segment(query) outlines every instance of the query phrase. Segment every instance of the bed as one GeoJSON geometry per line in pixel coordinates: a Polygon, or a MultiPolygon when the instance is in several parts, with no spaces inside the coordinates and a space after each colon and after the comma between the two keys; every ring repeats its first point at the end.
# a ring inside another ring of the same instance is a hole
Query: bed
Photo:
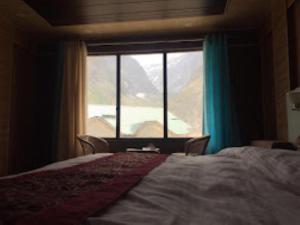
{"type": "MultiPolygon", "coordinates": [[[[225,149],[213,156],[202,156],[198,157],[171,155],[163,160],[137,183],[132,189],[99,213],[89,215],[79,224],[90,225],[155,225],[159,224],[168,225],[217,225],[222,224],[239,225],[244,224],[285,225],[300,225],[300,152],[283,150],[278,149],[274,150],[252,147],[244,147],[242,148],[231,148],[225,149]]],[[[110,156],[110,153],[90,155],[53,164],[38,170],[29,172],[29,174],[44,171],[52,171],[79,165],[110,156]]],[[[25,175],[21,174],[15,176],[2,178],[4,180],[25,175]]],[[[25,224],[20,222],[14,224],[25,224]]]]}

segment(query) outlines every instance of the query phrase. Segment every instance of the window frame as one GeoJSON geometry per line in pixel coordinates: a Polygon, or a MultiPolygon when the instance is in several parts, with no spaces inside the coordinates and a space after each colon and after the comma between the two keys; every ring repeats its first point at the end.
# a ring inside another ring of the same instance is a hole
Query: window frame
{"type": "Polygon", "coordinates": [[[196,43],[192,43],[192,46],[180,46],[158,50],[154,50],[151,48],[152,44],[147,44],[147,48],[137,48],[133,46],[129,45],[129,50],[123,49],[123,52],[118,50],[117,46],[114,46],[113,50],[99,52],[99,50],[91,50],[88,46],[88,56],[116,56],[116,137],[112,138],[107,138],[105,139],[114,140],[154,140],[161,139],[165,140],[176,139],[189,139],[194,137],[168,137],[168,81],[167,56],[169,53],[184,52],[188,52],[203,51],[202,40],[200,47],[198,41],[194,42],[196,43]],[[140,54],[162,54],[163,56],[163,110],[163,122],[164,120],[163,128],[163,137],[159,138],[147,137],[121,137],[120,133],[121,131],[121,55],[138,55],[140,54]]]}

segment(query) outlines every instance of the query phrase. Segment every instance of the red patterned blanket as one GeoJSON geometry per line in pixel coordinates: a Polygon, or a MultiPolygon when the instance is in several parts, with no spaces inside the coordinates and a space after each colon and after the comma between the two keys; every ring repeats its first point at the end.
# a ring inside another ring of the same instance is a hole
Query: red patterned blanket
{"type": "Polygon", "coordinates": [[[135,185],[148,173],[154,168],[163,162],[168,156],[159,154],[123,153],[116,153],[114,155],[102,158],[86,163],[71,167],[53,171],[46,171],[0,180],[0,224],[11,225],[79,225],[88,217],[100,213],[124,194],[135,185]]]}

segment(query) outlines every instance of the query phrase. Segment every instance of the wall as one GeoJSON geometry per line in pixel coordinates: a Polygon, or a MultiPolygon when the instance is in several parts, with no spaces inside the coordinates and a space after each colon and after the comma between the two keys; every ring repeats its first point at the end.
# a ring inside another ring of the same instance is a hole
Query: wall
{"type": "Polygon", "coordinates": [[[291,89],[295,89],[295,88],[300,86],[300,2],[299,0],[292,3],[288,9],[288,29],[289,43],[290,75],[290,79],[291,89]]]}
{"type": "Polygon", "coordinates": [[[286,94],[290,89],[290,76],[289,59],[288,36],[287,11],[287,4],[291,4],[289,0],[270,0],[270,11],[266,21],[266,25],[261,37],[262,67],[263,76],[262,77],[263,88],[268,89],[263,92],[263,101],[265,102],[269,97],[275,104],[275,108],[272,104],[264,105],[264,117],[267,118],[267,123],[265,120],[265,127],[272,128],[272,121],[276,123],[276,127],[273,128],[276,130],[276,138],[286,140],[288,136],[288,130],[286,106],[286,94]],[[268,90],[274,92],[274,95],[266,93],[268,90]],[[270,61],[263,57],[272,57],[272,61],[270,61]],[[269,116],[275,116],[275,119],[268,119],[269,116]],[[272,47],[267,43],[272,42],[272,47]]]}
{"type": "Polygon", "coordinates": [[[287,123],[286,100],[286,93],[290,90],[289,67],[288,37],[287,22],[287,8],[285,0],[273,0],[271,5],[272,13],[272,23],[273,45],[273,66],[275,98],[276,109],[277,129],[277,135],[279,139],[287,139],[287,123]]]}
{"type": "Polygon", "coordinates": [[[260,43],[261,47],[261,52],[260,50],[261,57],[262,79],[261,77],[262,87],[262,99],[263,119],[264,135],[264,139],[268,140],[272,140],[277,139],[276,111],[275,96],[274,86],[273,65],[273,39],[272,32],[268,32],[267,34],[263,36],[260,43]]]}
{"type": "Polygon", "coordinates": [[[229,70],[233,87],[235,100],[235,104],[237,111],[237,120],[239,128],[239,134],[243,145],[249,145],[252,140],[263,139],[263,119],[261,93],[261,79],[260,56],[259,47],[256,41],[253,42],[247,42],[230,45],[229,52],[229,70]]]}
{"type": "MultiPolygon", "coordinates": [[[[21,42],[21,43],[15,41],[14,46],[14,62],[11,86],[12,93],[11,91],[10,135],[9,154],[10,152],[9,167],[9,173],[15,173],[20,172],[25,170],[31,166],[34,159],[35,159],[34,155],[35,129],[35,115],[34,111],[35,105],[35,73],[36,57],[35,52],[32,51],[32,47],[26,43],[21,42]]],[[[17,37],[20,37],[19,33],[17,37]]]]}
{"type": "MultiPolygon", "coordinates": [[[[296,89],[294,88],[300,87],[300,0],[292,1],[289,5],[288,12],[288,25],[289,45],[289,49],[290,71],[290,81],[291,89],[296,89]]],[[[293,110],[291,103],[289,98],[287,96],[288,107],[287,105],[288,119],[288,129],[289,141],[295,141],[300,135],[300,110],[293,110]]]]}
{"type": "Polygon", "coordinates": [[[266,25],[261,38],[262,66],[262,70],[263,74],[262,79],[263,84],[264,120],[265,127],[268,131],[266,136],[273,139],[272,136],[276,136],[277,139],[287,140],[288,136],[288,125],[286,103],[286,93],[300,84],[299,71],[296,72],[296,78],[293,74],[293,70],[299,70],[299,68],[293,69],[291,65],[290,67],[291,61],[290,55],[296,55],[296,61],[295,65],[298,66],[300,62],[298,55],[300,55],[300,40],[299,21],[300,13],[299,0],[270,0],[270,11],[269,16],[266,21],[266,25]],[[293,16],[288,15],[288,8],[296,5],[291,12],[293,16]],[[277,131],[272,134],[272,123],[276,123],[276,127],[273,128],[277,131]],[[291,27],[295,30],[293,38],[289,31],[291,27]],[[291,46],[291,38],[296,40],[296,44],[291,46]],[[270,56],[272,59],[271,63],[269,60],[270,56]],[[292,26],[291,23],[291,17],[292,19],[292,26]],[[293,53],[294,50],[297,53],[293,53]]]}
{"type": "Polygon", "coordinates": [[[9,129],[10,109],[11,87],[11,82],[13,71],[13,51],[14,29],[13,24],[2,14],[0,14],[0,50],[1,48],[0,55],[0,175],[6,174],[8,170],[8,159],[9,137],[9,129]]]}
{"type": "Polygon", "coordinates": [[[0,176],[10,173],[17,172],[30,168],[32,159],[34,158],[33,152],[34,138],[34,111],[35,97],[34,88],[36,56],[35,51],[35,45],[32,45],[29,37],[26,32],[22,32],[17,28],[13,18],[9,15],[6,15],[6,11],[1,8],[0,17],[0,176]]]}
{"type": "Polygon", "coordinates": [[[298,0],[295,3],[295,10],[294,15],[295,15],[294,19],[295,25],[295,36],[296,46],[297,54],[296,58],[297,70],[297,86],[300,87],[300,1],[298,0]]]}
{"type": "Polygon", "coordinates": [[[31,168],[36,168],[53,162],[56,158],[56,141],[57,135],[60,99],[59,99],[61,87],[61,70],[60,66],[61,64],[61,50],[59,42],[51,42],[49,43],[44,43],[38,47],[38,56],[36,69],[35,90],[36,93],[35,98],[36,103],[35,106],[35,125],[36,130],[35,134],[36,140],[35,145],[35,162],[31,166],[31,168]]]}

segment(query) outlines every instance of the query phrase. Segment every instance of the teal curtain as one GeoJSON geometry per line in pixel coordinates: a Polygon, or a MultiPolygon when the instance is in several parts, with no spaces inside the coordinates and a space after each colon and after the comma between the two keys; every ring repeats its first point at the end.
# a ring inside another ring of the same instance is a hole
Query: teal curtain
{"type": "Polygon", "coordinates": [[[211,34],[206,36],[204,43],[204,122],[204,133],[211,136],[209,144],[205,154],[214,154],[226,147],[237,146],[239,142],[239,138],[237,129],[235,108],[231,92],[231,86],[229,74],[228,45],[226,34],[211,34]]]}

